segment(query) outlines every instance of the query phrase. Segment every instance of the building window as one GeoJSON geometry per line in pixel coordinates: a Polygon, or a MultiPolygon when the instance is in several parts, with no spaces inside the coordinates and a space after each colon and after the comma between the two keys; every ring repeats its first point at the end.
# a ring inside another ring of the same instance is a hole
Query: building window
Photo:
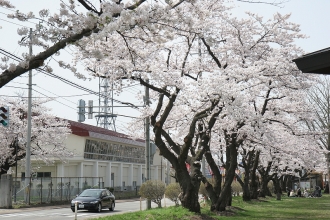
{"type": "Polygon", "coordinates": [[[37,178],[42,177],[51,177],[51,172],[37,172],[37,178]]]}
{"type": "MultiPolygon", "coordinates": [[[[51,172],[35,172],[37,173],[32,173],[31,175],[32,179],[39,178],[50,178],[51,176],[51,172]]],[[[25,179],[25,172],[22,172],[21,175],[21,180],[24,181],[25,179]]]]}
{"type": "Polygon", "coordinates": [[[103,160],[121,161],[135,163],[145,163],[145,148],[143,147],[139,147],[127,146],[115,144],[99,141],[94,140],[90,140],[86,139],[85,147],[84,158],[88,159],[103,160]]]}

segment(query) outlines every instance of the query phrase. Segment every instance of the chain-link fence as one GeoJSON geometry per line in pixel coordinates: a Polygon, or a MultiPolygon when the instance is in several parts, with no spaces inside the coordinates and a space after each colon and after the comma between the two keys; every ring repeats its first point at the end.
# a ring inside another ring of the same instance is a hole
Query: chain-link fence
{"type": "Polygon", "coordinates": [[[20,201],[29,203],[59,203],[71,201],[75,196],[85,189],[92,188],[104,188],[103,177],[39,177],[37,178],[13,178],[13,182],[12,189],[13,197],[12,201],[15,202],[20,202],[20,201]],[[26,201],[26,192],[30,192],[28,201],[26,201]]]}

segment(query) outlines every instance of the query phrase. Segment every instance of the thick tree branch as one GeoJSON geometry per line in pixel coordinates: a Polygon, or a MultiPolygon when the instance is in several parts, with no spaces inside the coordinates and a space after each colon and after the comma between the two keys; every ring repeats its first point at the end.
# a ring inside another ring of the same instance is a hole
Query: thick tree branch
{"type": "Polygon", "coordinates": [[[43,65],[45,60],[60,50],[64,48],[69,44],[73,43],[81,39],[85,36],[89,36],[96,27],[92,28],[94,29],[83,29],[80,33],[76,34],[73,35],[65,39],[60,41],[49,48],[43,52],[42,52],[35,56],[30,59],[29,62],[28,68],[24,68],[18,65],[17,65],[15,70],[13,71],[5,70],[0,76],[0,88],[1,88],[9,82],[19,76],[30,70],[35,69],[43,65]]]}
{"type": "Polygon", "coordinates": [[[94,5],[87,0],[78,0],[79,3],[83,5],[86,9],[99,15],[103,14],[102,13],[100,10],[100,12],[98,11],[97,10],[94,5]]]}
{"type": "Polygon", "coordinates": [[[139,80],[140,84],[149,88],[161,94],[163,94],[168,97],[170,97],[171,96],[169,92],[168,92],[164,89],[159,88],[154,86],[153,85],[148,83],[142,79],[140,77],[139,80]]]}
{"type": "MultiPolygon", "coordinates": [[[[9,82],[17,77],[22,75],[30,70],[35,69],[43,65],[44,61],[51,56],[56,53],[60,50],[64,48],[69,44],[74,43],[81,39],[85,36],[89,36],[94,32],[98,32],[98,30],[96,24],[93,28],[89,28],[83,29],[78,33],[59,41],[59,42],[55,44],[46,50],[40,53],[28,61],[28,68],[24,68],[18,65],[16,65],[16,67],[14,71],[5,70],[0,76],[0,88],[1,88],[9,82]]],[[[141,0],[132,5],[127,7],[126,10],[133,10],[140,6],[140,5],[146,1],[147,0],[141,0]]],[[[88,8],[85,9],[96,10],[87,4],[85,0],[79,0],[80,3],[85,5],[83,6],[88,8]]],[[[112,16],[117,17],[121,15],[119,14],[117,14],[112,16]]],[[[100,12],[97,14],[101,13],[102,15],[102,12],[100,12]]]]}

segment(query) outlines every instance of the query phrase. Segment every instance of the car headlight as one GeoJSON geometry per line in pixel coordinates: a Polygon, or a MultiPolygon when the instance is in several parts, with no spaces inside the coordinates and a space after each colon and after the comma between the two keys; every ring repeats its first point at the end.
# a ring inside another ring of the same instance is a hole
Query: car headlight
{"type": "Polygon", "coordinates": [[[89,203],[94,204],[98,203],[98,201],[96,200],[97,201],[92,201],[89,203]]]}

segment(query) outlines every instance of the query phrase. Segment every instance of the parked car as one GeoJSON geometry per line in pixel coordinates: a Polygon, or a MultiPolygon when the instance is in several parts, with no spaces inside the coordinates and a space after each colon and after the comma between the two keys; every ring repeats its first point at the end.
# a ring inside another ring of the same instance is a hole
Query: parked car
{"type": "Polygon", "coordinates": [[[71,201],[71,209],[74,213],[75,211],[75,203],[77,203],[77,210],[93,210],[99,212],[101,212],[102,209],[107,208],[112,212],[115,208],[115,197],[109,190],[105,189],[86,189],[84,191],[71,201]]]}

